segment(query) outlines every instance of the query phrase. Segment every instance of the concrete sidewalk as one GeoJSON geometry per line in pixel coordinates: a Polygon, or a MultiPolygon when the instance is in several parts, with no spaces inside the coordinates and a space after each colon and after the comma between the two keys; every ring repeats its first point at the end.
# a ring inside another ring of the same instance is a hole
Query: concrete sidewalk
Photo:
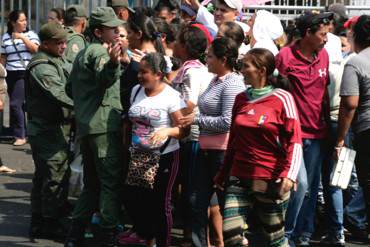
{"type": "Polygon", "coordinates": [[[30,193],[32,186],[32,178],[34,165],[32,159],[29,144],[21,147],[14,147],[10,144],[1,143],[0,146],[0,154],[4,164],[18,171],[14,174],[10,175],[0,175],[0,247],[21,247],[29,246],[56,247],[63,246],[62,244],[47,240],[43,240],[35,242],[31,242],[28,238],[28,227],[30,216],[30,193]]]}

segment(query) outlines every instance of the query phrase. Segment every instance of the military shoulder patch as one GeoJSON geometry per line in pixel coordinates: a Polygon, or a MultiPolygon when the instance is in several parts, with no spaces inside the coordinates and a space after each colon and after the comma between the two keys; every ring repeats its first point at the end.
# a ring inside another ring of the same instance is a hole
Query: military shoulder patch
{"type": "Polygon", "coordinates": [[[72,50],[74,53],[78,53],[80,50],[77,44],[73,44],[72,46],[72,50]]]}
{"type": "Polygon", "coordinates": [[[107,62],[105,58],[101,58],[99,62],[98,69],[101,70],[105,64],[107,62]]]}

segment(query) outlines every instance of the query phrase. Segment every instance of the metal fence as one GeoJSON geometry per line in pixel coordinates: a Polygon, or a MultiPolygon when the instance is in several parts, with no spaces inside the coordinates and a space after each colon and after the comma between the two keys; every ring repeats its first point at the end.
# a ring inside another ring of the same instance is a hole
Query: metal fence
{"type": "Polygon", "coordinates": [[[348,11],[348,15],[350,16],[365,14],[370,14],[370,0],[321,0],[276,0],[263,5],[255,5],[244,8],[243,14],[244,18],[247,18],[257,11],[262,9],[270,11],[277,15],[281,20],[286,21],[294,19],[300,14],[304,11],[308,10],[312,10],[325,11],[330,4],[335,3],[341,3],[345,4],[348,11]]]}
{"type": "MultiPolygon", "coordinates": [[[[98,6],[106,6],[112,0],[1,0],[0,4],[1,20],[1,27],[0,25],[1,36],[6,30],[7,15],[10,11],[16,9],[20,9],[24,10],[27,14],[29,28],[33,30],[38,31],[41,25],[46,22],[48,11],[53,8],[58,7],[65,9],[72,4],[82,4],[85,6],[89,13],[98,6]]],[[[140,6],[150,6],[157,0],[129,0],[131,7],[140,6]]]]}
{"type": "MultiPolygon", "coordinates": [[[[18,9],[22,9],[26,11],[28,19],[29,28],[33,30],[38,31],[41,25],[46,22],[47,14],[51,8],[58,7],[66,8],[71,4],[82,4],[85,6],[89,13],[98,6],[106,6],[112,0],[0,0],[1,24],[0,28],[1,36],[6,30],[6,17],[11,10],[18,9]]],[[[332,3],[342,3],[346,5],[350,16],[365,13],[370,14],[370,0],[274,0],[264,5],[250,6],[244,9],[244,17],[246,18],[251,15],[256,11],[260,9],[268,10],[278,15],[281,19],[286,21],[294,18],[304,10],[324,10],[326,5],[327,6],[332,3]]],[[[131,6],[151,6],[159,0],[129,0],[131,6]]]]}

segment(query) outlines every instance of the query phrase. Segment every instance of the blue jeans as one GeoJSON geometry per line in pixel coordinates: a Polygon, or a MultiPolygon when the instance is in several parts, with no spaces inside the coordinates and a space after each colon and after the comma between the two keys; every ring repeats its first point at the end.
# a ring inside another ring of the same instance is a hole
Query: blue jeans
{"type": "MultiPolygon", "coordinates": [[[[334,168],[335,161],[332,158],[332,150],[334,150],[335,143],[338,125],[337,122],[331,122],[330,135],[330,144],[329,151],[326,158],[324,162],[325,164],[323,168],[323,175],[322,179],[325,199],[325,208],[327,219],[328,233],[334,235],[338,234],[342,234],[344,229],[343,226],[343,198],[342,189],[330,185],[330,176],[334,168]]],[[[348,145],[350,139],[348,134],[345,138],[345,144],[348,145]]]]}
{"type": "Polygon", "coordinates": [[[290,240],[292,236],[295,228],[298,216],[308,187],[307,180],[307,175],[305,166],[303,157],[302,162],[299,171],[297,175],[297,190],[295,191],[291,191],[291,194],[289,203],[288,208],[286,213],[285,230],[285,236],[290,240]]]}
{"type": "Polygon", "coordinates": [[[195,187],[190,199],[191,204],[192,208],[192,217],[191,221],[192,239],[193,245],[197,247],[202,247],[207,246],[208,207],[209,207],[211,198],[215,191],[214,187],[213,178],[217,173],[221,165],[223,164],[225,151],[221,150],[205,150],[201,149],[199,157],[198,169],[194,175],[195,187]]]}
{"type": "Polygon", "coordinates": [[[9,100],[10,116],[10,126],[12,130],[14,138],[21,138],[19,139],[25,138],[26,134],[26,125],[24,108],[25,98],[25,90],[24,85],[25,87],[24,76],[25,72],[20,70],[15,71],[8,71],[7,80],[9,100]]]}
{"type": "Polygon", "coordinates": [[[316,206],[318,190],[321,176],[321,169],[323,160],[326,150],[323,140],[317,139],[303,139],[303,153],[304,165],[302,164],[298,174],[298,187],[296,192],[291,195],[291,200],[288,207],[285,226],[286,226],[286,236],[288,239],[294,236],[303,236],[311,238],[311,236],[314,231],[314,223],[316,206]]]}

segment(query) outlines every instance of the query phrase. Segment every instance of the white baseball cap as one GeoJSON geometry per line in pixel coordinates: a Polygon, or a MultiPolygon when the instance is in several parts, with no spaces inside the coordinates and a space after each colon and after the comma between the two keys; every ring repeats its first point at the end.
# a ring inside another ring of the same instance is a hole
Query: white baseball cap
{"type": "Polygon", "coordinates": [[[224,0],[224,1],[227,5],[229,7],[233,9],[235,9],[239,12],[241,12],[243,7],[243,4],[241,0],[224,0]]]}

